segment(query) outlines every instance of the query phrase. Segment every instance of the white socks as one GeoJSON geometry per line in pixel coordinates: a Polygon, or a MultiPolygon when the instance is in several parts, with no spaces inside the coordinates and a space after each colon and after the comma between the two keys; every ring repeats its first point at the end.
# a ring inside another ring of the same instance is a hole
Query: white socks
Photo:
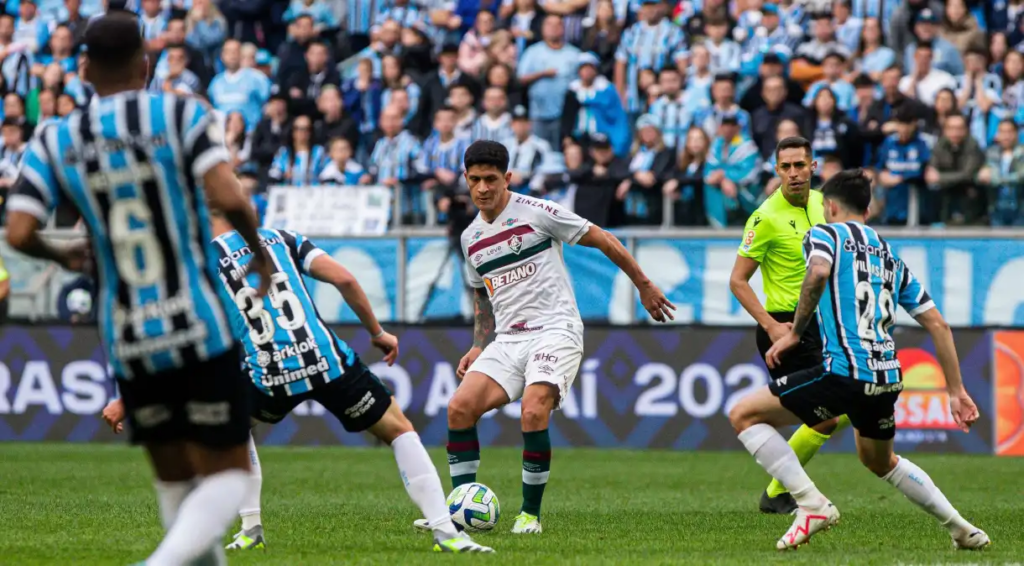
{"type": "MultiPolygon", "coordinates": [[[[159,547],[146,561],[147,566],[180,566],[201,558],[205,559],[215,543],[219,544],[225,531],[233,520],[248,487],[248,472],[241,470],[233,469],[218,473],[200,480],[178,507],[177,516],[159,547]]],[[[168,490],[166,500],[168,506],[173,501],[168,490]]],[[[161,494],[161,509],[165,504],[165,495],[161,494]]],[[[162,512],[166,518],[170,513],[162,512]]]]}
{"type": "Polygon", "coordinates": [[[165,530],[169,530],[175,521],[180,507],[182,503],[195,486],[195,482],[191,480],[184,482],[166,482],[158,480],[155,483],[161,520],[165,530]]]}
{"type": "Polygon", "coordinates": [[[242,502],[239,512],[242,522],[242,529],[247,530],[259,525],[261,525],[260,508],[262,481],[262,475],[260,461],[252,435],[250,433],[248,447],[251,469],[249,480],[249,487],[242,502]]]}
{"type": "Polygon", "coordinates": [[[409,496],[420,509],[434,533],[443,540],[454,538],[458,533],[452,522],[439,476],[435,467],[421,442],[420,438],[416,432],[408,432],[397,437],[391,444],[399,470],[409,496]]]}
{"type": "Polygon", "coordinates": [[[904,457],[899,457],[897,466],[882,478],[903,493],[907,498],[940,521],[951,533],[968,525],[937,487],[927,473],[904,457]]]}
{"type": "Polygon", "coordinates": [[[792,495],[799,506],[807,508],[818,508],[826,499],[815,486],[800,464],[797,456],[787,442],[772,426],[765,424],[756,424],[741,432],[738,437],[748,451],[767,472],[785,486],[792,495]]]}

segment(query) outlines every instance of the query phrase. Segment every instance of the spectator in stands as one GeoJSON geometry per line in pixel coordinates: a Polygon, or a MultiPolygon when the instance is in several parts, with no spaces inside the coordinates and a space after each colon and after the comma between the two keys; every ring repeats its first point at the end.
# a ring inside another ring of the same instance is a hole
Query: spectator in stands
{"type": "Polygon", "coordinates": [[[50,89],[41,89],[37,95],[37,104],[36,113],[31,123],[37,126],[41,126],[45,122],[54,118],[57,116],[57,103],[56,90],[50,89]]]}
{"type": "Polygon", "coordinates": [[[577,168],[566,171],[570,181],[578,187],[574,197],[573,208],[575,213],[595,224],[610,227],[621,226],[621,204],[616,201],[615,196],[618,187],[629,179],[630,175],[628,159],[615,156],[610,140],[604,134],[598,133],[591,136],[588,143],[590,159],[585,161],[577,168]]]}
{"type": "Polygon", "coordinates": [[[195,94],[202,94],[202,85],[199,78],[187,68],[189,62],[187,49],[182,45],[170,45],[165,50],[168,69],[166,75],[154,77],[149,86],[150,92],[173,92],[183,96],[187,96],[195,94]]]}
{"type": "MultiPolygon", "coordinates": [[[[685,32],[691,37],[698,37],[707,35],[705,27],[708,20],[719,19],[725,19],[731,23],[733,22],[730,16],[729,3],[725,0],[704,0],[698,11],[691,16],[685,18],[681,23],[685,32]]],[[[684,7],[686,12],[692,12],[696,3],[694,3],[689,6],[684,7]]]]}
{"type": "Polygon", "coordinates": [[[28,52],[35,53],[48,43],[49,29],[47,23],[39,16],[37,11],[36,0],[21,0],[18,6],[18,18],[13,37],[14,41],[25,46],[28,52]]]}
{"type": "Polygon", "coordinates": [[[753,28],[752,32],[741,44],[740,67],[739,71],[746,85],[757,78],[764,55],[772,54],[778,57],[790,57],[803,36],[803,31],[799,29],[799,35],[795,37],[791,36],[786,26],[781,25],[779,6],[775,4],[764,4],[761,8],[761,15],[759,23],[753,28]]]}
{"type": "Polygon", "coordinates": [[[499,30],[491,33],[489,45],[486,48],[486,58],[483,66],[485,69],[487,65],[500,64],[506,65],[512,68],[516,67],[518,63],[520,54],[517,50],[514,40],[515,38],[506,30],[499,30]]]}
{"type": "Polygon", "coordinates": [[[989,186],[988,209],[991,225],[999,227],[1024,226],[1024,151],[1024,147],[1019,142],[1019,133],[1017,124],[1013,120],[1007,119],[1000,123],[995,145],[988,148],[986,156],[986,165],[980,172],[978,180],[989,186]]]}
{"type": "Polygon", "coordinates": [[[147,42],[152,42],[159,39],[166,30],[167,24],[167,19],[162,9],[160,0],[141,0],[141,13],[139,13],[140,26],[143,39],[147,42]]]}
{"type": "MultiPolygon", "coordinates": [[[[667,67],[660,72],[658,80],[659,96],[651,105],[648,116],[655,120],[665,146],[675,150],[677,155],[685,143],[686,133],[692,121],[694,112],[688,108],[686,95],[682,92],[682,78],[678,70],[674,67],[667,67]]],[[[699,45],[694,50],[694,60],[698,58],[698,50],[701,54],[699,58],[706,58],[706,49],[699,45]]],[[[696,111],[702,110],[707,107],[698,107],[696,111]]],[[[710,95],[708,95],[708,106],[710,106],[710,95]]],[[[615,103],[620,104],[617,98],[615,103]]],[[[710,87],[704,86],[709,91],[710,87]]]]}
{"type": "Polygon", "coordinates": [[[893,13],[889,25],[888,44],[901,59],[906,48],[914,42],[916,29],[915,23],[920,13],[925,10],[930,10],[932,14],[943,13],[943,4],[937,0],[905,0],[893,13]]]}
{"type": "Polygon", "coordinates": [[[312,143],[312,121],[308,115],[298,115],[293,121],[286,138],[290,142],[278,150],[270,169],[269,175],[271,180],[276,183],[297,186],[315,185],[326,163],[327,156],[323,146],[312,143]]]}
{"type": "Polygon", "coordinates": [[[368,171],[376,184],[386,186],[392,189],[399,195],[402,205],[402,224],[422,224],[426,217],[426,210],[422,192],[417,184],[408,181],[414,180],[416,175],[415,164],[421,150],[420,142],[408,131],[402,128],[402,113],[396,107],[388,107],[382,111],[380,117],[381,137],[377,140],[369,159],[368,171]]]}
{"type": "Polygon", "coordinates": [[[706,166],[704,179],[705,187],[704,195],[709,221],[714,225],[722,224],[737,225],[745,222],[746,217],[756,209],[761,196],[758,184],[760,169],[760,159],[757,146],[743,132],[736,115],[730,114],[722,117],[718,127],[717,136],[713,139],[706,166]]]}
{"type": "Polygon", "coordinates": [[[832,53],[838,53],[847,58],[850,54],[848,49],[836,40],[834,25],[830,13],[817,13],[812,16],[813,20],[813,40],[799,44],[790,67],[790,73],[793,79],[804,84],[810,84],[822,78],[823,74],[822,66],[826,56],[832,53]]]}
{"type": "Polygon", "coordinates": [[[469,86],[460,81],[455,83],[450,86],[448,100],[456,115],[455,132],[458,137],[469,137],[477,118],[476,105],[475,98],[469,86]]]}
{"type": "Polygon", "coordinates": [[[903,63],[905,71],[910,75],[914,73],[918,64],[916,52],[916,46],[920,44],[931,44],[933,54],[930,67],[943,71],[953,76],[957,76],[963,73],[963,61],[955,46],[938,35],[938,13],[928,9],[924,9],[917,16],[914,28],[914,33],[917,39],[905,48],[903,56],[903,63]]]}
{"type": "Polygon", "coordinates": [[[826,155],[835,155],[840,158],[845,168],[855,168],[863,165],[863,142],[859,134],[859,128],[837,106],[837,101],[831,89],[825,88],[818,91],[813,103],[812,153],[814,158],[820,162],[826,155]]]}
{"type": "Polygon", "coordinates": [[[31,84],[30,72],[31,68],[31,51],[27,45],[15,40],[15,21],[9,14],[0,14],[0,48],[5,55],[0,66],[7,92],[12,91],[24,96],[28,94],[31,84]]]}
{"type": "MultiPolygon", "coordinates": [[[[931,153],[929,146],[919,134],[917,128],[918,117],[907,107],[899,107],[895,113],[896,132],[888,136],[877,151],[875,166],[877,183],[876,188],[878,200],[884,204],[884,212],[881,216],[882,223],[889,225],[904,225],[908,222],[910,191],[917,189],[921,212],[931,211],[927,201],[929,192],[924,189],[924,175],[931,153]]],[[[930,224],[932,219],[921,215],[920,220],[921,224],[930,224]]]]}
{"type": "Polygon", "coordinates": [[[481,10],[478,14],[473,29],[464,35],[460,44],[458,56],[458,67],[466,74],[476,76],[480,75],[483,67],[488,58],[486,49],[490,43],[491,35],[495,30],[495,16],[488,10],[481,10]]]}
{"type": "Polygon", "coordinates": [[[62,92],[57,99],[57,112],[60,117],[65,117],[75,110],[77,106],[74,96],[66,92],[62,92]]]}
{"type": "Polygon", "coordinates": [[[284,135],[289,119],[287,108],[287,102],[283,95],[276,94],[271,96],[265,109],[265,115],[254,130],[252,140],[252,156],[260,166],[260,171],[267,170],[285,139],[284,135]]]}
{"type": "Polygon", "coordinates": [[[321,172],[319,178],[320,184],[335,185],[366,185],[372,183],[372,178],[354,158],[354,150],[352,144],[346,139],[342,137],[330,138],[328,143],[330,160],[321,172]]]}
{"type": "Polygon", "coordinates": [[[949,88],[943,88],[936,96],[934,106],[932,109],[934,114],[934,120],[926,124],[921,133],[934,139],[941,136],[945,121],[951,116],[961,114],[955,94],[953,90],[949,88]]]}
{"type": "Polygon", "coordinates": [[[81,10],[81,0],[64,0],[64,6],[55,20],[59,22],[58,26],[65,27],[71,31],[72,35],[72,45],[78,45],[83,38],[85,29],[88,22],[81,10]]]}
{"type": "Polygon", "coordinates": [[[672,217],[673,225],[690,226],[706,226],[709,220],[704,207],[704,171],[707,161],[709,149],[709,140],[703,129],[695,126],[689,129],[686,135],[685,144],[678,158],[675,171],[671,172],[669,180],[663,185],[663,192],[673,203],[673,212],[672,217]]]}
{"type": "MultiPolygon", "coordinates": [[[[687,67],[685,60],[679,60],[677,68],[666,67],[659,76],[660,98],[669,92],[676,92],[675,89],[667,89],[662,77],[668,71],[668,78],[674,85],[677,77],[680,83],[685,79],[685,89],[681,96],[689,120],[712,105],[711,90],[715,75],[710,72],[710,54],[704,45],[697,45],[691,51],[691,57],[687,67]]],[[[678,135],[680,141],[675,144],[682,145],[681,138],[685,136],[685,132],[678,135]]]]}
{"type": "Polygon", "coordinates": [[[6,203],[10,189],[17,179],[25,146],[25,134],[21,123],[11,118],[4,118],[0,127],[0,136],[2,136],[3,145],[0,149],[0,203],[6,203]]]}
{"type": "Polygon", "coordinates": [[[96,317],[96,291],[94,279],[87,275],[80,275],[63,286],[60,291],[57,299],[58,317],[61,321],[73,324],[94,324],[96,317]]]}
{"type": "Polygon", "coordinates": [[[561,140],[561,119],[565,97],[571,82],[576,78],[580,52],[576,47],[564,43],[565,29],[562,18],[556,15],[549,15],[545,17],[542,29],[542,41],[530,46],[522,56],[517,71],[520,82],[526,87],[530,113],[536,135],[547,142],[551,147],[559,147],[561,140]]]}
{"type": "Polygon", "coordinates": [[[225,70],[215,76],[209,86],[207,94],[214,107],[225,113],[240,112],[250,131],[256,127],[262,117],[263,108],[270,96],[271,82],[267,77],[254,69],[240,68],[241,59],[240,55],[241,45],[237,40],[229,39],[223,45],[220,57],[225,70]]]}
{"type": "Polygon", "coordinates": [[[458,44],[444,44],[438,56],[438,69],[428,76],[424,84],[418,118],[419,124],[413,128],[421,137],[426,137],[430,132],[434,115],[439,108],[447,104],[448,90],[451,85],[459,81],[471,86],[478,93],[479,86],[473,78],[466,76],[458,68],[458,44]]]}
{"type": "Polygon", "coordinates": [[[248,162],[252,150],[251,139],[247,131],[247,126],[243,115],[238,111],[228,113],[225,122],[225,146],[229,153],[232,165],[237,168],[248,162]]]}
{"type": "Polygon", "coordinates": [[[649,70],[656,73],[669,66],[673,66],[677,60],[687,58],[686,34],[680,28],[665,18],[665,7],[662,0],[642,0],[640,12],[641,20],[628,28],[623,34],[615,58],[614,82],[626,109],[633,118],[641,113],[643,100],[645,93],[639,87],[639,75],[641,70],[649,70]]]}
{"type": "Polygon", "coordinates": [[[704,128],[709,137],[718,135],[721,122],[723,118],[729,116],[735,118],[744,137],[750,137],[751,119],[750,114],[740,108],[735,101],[736,86],[734,75],[726,74],[716,76],[712,88],[713,105],[699,114],[695,121],[699,125],[704,128]]]}
{"type": "MultiPolygon", "coordinates": [[[[303,71],[308,65],[306,58],[307,49],[309,45],[316,37],[313,18],[307,14],[300,14],[288,25],[288,38],[280,47],[277,54],[278,58],[277,79],[277,85],[288,84],[292,73],[303,71]]],[[[372,56],[371,48],[367,47],[364,51],[359,53],[360,58],[372,56]]],[[[374,70],[379,72],[379,68],[374,70]]]]}
{"type": "Polygon", "coordinates": [[[908,111],[918,116],[918,120],[923,120],[931,114],[930,110],[923,104],[915,99],[907,96],[900,92],[899,86],[902,76],[902,71],[896,64],[883,71],[880,84],[881,97],[874,101],[869,111],[867,126],[861,130],[866,141],[875,147],[879,146],[886,136],[896,132],[896,124],[893,120],[893,114],[899,106],[908,106],[908,111]]]}
{"type": "Polygon", "coordinates": [[[857,17],[851,15],[851,11],[850,0],[836,0],[832,5],[832,13],[836,29],[836,36],[838,41],[846,48],[848,53],[853,53],[858,49],[864,22],[861,18],[857,17]]]}
{"type": "Polygon", "coordinates": [[[1002,94],[1001,103],[1010,116],[1014,116],[1024,101],[1024,57],[1024,53],[1015,50],[1007,54],[1003,62],[1001,73],[1002,94]]]}
{"type": "Polygon", "coordinates": [[[884,44],[884,39],[880,20],[876,18],[866,18],[862,27],[858,45],[853,58],[853,71],[852,75],[865,74],[875,81],[880,81],[884,70],[896,63],[895,52],[884,44]]]}
{"type": "Polygon", "coordinates": [[[497,87],[489,87],[485,90],[483,104],[484,113],[477,118],[472,128],[470,139],[474,141],[483,140],[503,142],[514,135],[512,129],[512,116],[509,110],[508,100],[505,91],[497,87]]]}
{"type": "Polygon", "coordinates": [[[946,0],[939,32],[939,36],[954,46],[959,53],[964,53],[970,46],[979,45],[985,45],[987,41],[984,31],[980,29],[978,21],[973,14],[969,12],[965,0],[946,0]]]}
{"type": "Polygon", "coordinates": [[[77,71],[77,58],[73,51],[74,45],[71,31],[66,26],[57,26],[49,37],[49,53],[39,55],[35,58],[36,62],[33,66],[33,75],[41,77],[44,67],[52,63],[57,63],[64,73],[72,73],[77,71]]]}
{"type": "Polygon", "coordinates": [[[357,76],[346,81],[342,89],[344,105],[358,125],[360,136],[357,146],[357,160],[365,163],[365,158],[372,147],[380,116],[382,107],[381,101],[383,89],[379,80],[373,78],[372,67],[372,61],[364,58],[360,60],[356,66],[357,76]]]}
{"type": "Polygon", "coordinates": [[[943,134],[934,145],[929,165],[925,171],[925,181],[931,190],[937,192],[930,204],[937,209],[930,212],[929,216],[942,222],[960,225],[978,223],[985,215],[984,197],[978,186],[977,176],[984,163],[984,153],[978,142],[969,135],[967,119],[961,114],[955,114],[946,119],[943,128],[943,134]]]}
{"type": "Polygon", "coordinates": [[[226,39],[226,20],[217,6],[211,3],[211,0],[192,0],[192,5],[185,19],[186,25],[186,42],[202,54],[205,66],[212,70],[219,57],[219,52],[226,39]]]}
{"type": "Polygon", "coordinates": [[[540,167],[549,160],[552,149],[547,141],[534,134],[535,128],[531,120],[528,107],[520,105],[514,108],[512,112],[512,123],[513,137],[508,139],[504,142],[510,154],[509,170],[512,174],[509,188],[514,192],[525,194],[539,190],[543,182],[543,178],[540,174],[540,167]]]}
{"type": "Polygon", "coordinates": [[[837,102],[838,109],[844,112],[853,106],[855,97],[854,88],[850,83],[843,79],[843,70],[846,60],[842,53],[832,52],[826,55],[821,65],[823,78],[813,84],[808,90],[803,102],[805,107],[811,108],[819,90],[827,88],[831,91],[837,102]]]}
{"type": "Polygon", "coordinates": [[[667,148],[664,143],[657,119],[648,114],[640,117],[637,122],[637,138],[633,151],[629,169],[631,177],[617,187],[616,198],[623,203],[625,223],[632,225],[658,225],[662,223],[663,200],[662,195],[662,184],[673,176],[677,153],[674,148],[667,148]]]}
{"type": "Polygon", "coordinates": [[[463,181],[463,157],[471,142],[469,136],[456,135],[457,114],[454,108],[445,105],[435,114],[433,133],[424,142],[416,164],[417,171],[422,179],[421,189],[432,196],[439,213],[447,214],[452,198],[459,190],[459,186],[463,181]]]}
{"type": "Polygon", "coordinates": [[[408,0],[391,0],[382,7],[375,22],[376,26],[382,26],[386,23],[391,22],[395,23],[401,28],[410,27],[424,21],[427,14],[422,11],[419,5],[413,3],[408,0]]]}
{"type": "Polygon", "coordinates": [[[345,114],[341,93],[339,89],[329,86],[322,89],[317,105],[319,117],[314,124],[314,139],[315,143],[326,146],[328,141],[335,138],[345,138],[354,151],[359,142],[359,127],[355,120],[345,114]]]}
{"type": "Polygon", "coordinates": [[[741,108],[752,114],[758,108],[766,104],[762,96],[764,83],[769,77],[782,77],[785,82],[787,95],[786,101],[797,106],[801,105],[805,92],[804,88],[797,82],[786,76],[783,60],[777,53],[766,53],[762,57],[758,73],[758,78],[744,94],[739,104],[741,108]]]}
{"type": "Polygon", "coordinates": [[[925,42],[914,43],[914,62],[913,69],[899,81],[899,88],[906,96],[915,98],[926,105],[933,106],[939,90],[956,88],[956,81],[950,73],[932,66],[932,62],[934,53],[932,44],[925,42]]]}
{"type": "Polygon", "coordinates": [[[337,70],[332,66],[328,66],[329,50],[325,43],[318,41],[313,41],[308,44],[305,59],[307,64],[302,68],[295,68],[280,86],[280,91],[286,93],[289,98],[290,111],[294,114],[313,114],[315,110],[315,103],[324,87],[330,85],[340,89],[341,78],[337,70]]]}
{"type": "Polygon", "coordinates": [[[485,83],[488,88],[493,87],[501,88],[506,92],[509,108],[514,108],[515,106],[527,104],[523,90],[517,81],[510,67],[499,64],[490,67],[486,74],[485,83]]]}
{"type": "Polygon", "coordinates": [[[726,73],[736,73],[740,72],[741,50],[739,45],[731,39],[727,38],[730,23],[722,17],[705,21],[704,25],[707,36],[702,45],[708,50],[710,58],[710,69],[713,74],[726,73]]]}
{"type": "MultiPolygon", "coordinates": [[[[161,46],[183,46],[186,52],[188,70],[198,78],[201,85],[209,84],[212,73],[211,67],[207,66],[203,53],[186,44],[186,25],[183,18],[171,18],[167,24],[167,28],[161,39],[161,46]]],[[[169,69],[169,64],[167,60],[167,49],[163,50],[157,62],[154,77],[166,77],[169,69]]]]}
{"type": "MultiPolygon", "coordinates": [[[[599,59],[599,74],[606,77],[611,77],[614,73],[615,61],[614,56],[623,32],[622,27],[616,16],[614,0],[598,0],[595,10],[595,19],[593,25],[585,32],[581,48],[585,52],[595,53],[599,59]]],[[[532,2],[535,0],[518,0],[518,2],[532,2]]],[[[525,50],[525,44],[519,51],[525,50]]],[[[536,36],[539,36],[539,28],[536,36]]]]}
{"type": "Polygon", "coordinates": [[[976,139],[983,151],[994,139],[999,122],[1004,116],[1004,109],[1000,107],[1002,100],[1002,82],[998,75],[988,72],[987,51],[982,46],[971,46],[964,55],[965,67],[965,74],[957,78],[957,105],[968,118],[970,135],[976,139]]]}
{"type": "Polygon", "coordinates": [[[416,114],[419,109],[421,96],[421,87],[406,74],[401,58],[395,55],[387,55],[382,58],[382,82],[383,90],[381,94],[381,104],[383,108],[390,104],[392,93],[400,90],[406,92],[408,96],[408,109],[404,117],[403,123],[408,127],[415,122],[416,114]]]}
{"type": "MultiPolygon", "coordinates": [[[[301,16],[309,16],[313,25],[313,29],[315,33],[320,34],[326,30],[338,28],[339,26],[336,18],[328,3],[322,0],[291,0],[287,9],[283,15],[284,22],[289,23],[294,21],[301,16]]],[[[351,6],[350,10],[355,11],[355,6],[351,6]]],[[[357,4],[356,0],[352,0],[352,4],[357,4]]]]}
{"type": "Polygon", "coordinates": [[[801,106],[792,103],[787,100],[788,96],[785,78],[778,76],[773,76],[762,80],[762,88],[761,97],[765,101],[765,105],[755,110],[751,117],[751,127],[753,139],[757,145],[763,159],[767,159],[774,151],[777,144],[776,131],[779,123],[783,120],[791,120],[801,126],[801,130],[806,133],[811,131],[808,112],[801,106]]]}
{"type": "MultiPolygon", "coordinates": [[[[630,125],[617,92],[611,82],[605,77],[598,75],[599,60],[594,53],[584,53],[579,56],[578,78],[569,84],[565,97],[561,119],[561,149],[589,135],[600,132],[608,136],[617,155],[624,155],[628,150],[630,139],[630,125]]],[[[677,99],[680,83],[676,74],[675,92],[677,99]]]]}

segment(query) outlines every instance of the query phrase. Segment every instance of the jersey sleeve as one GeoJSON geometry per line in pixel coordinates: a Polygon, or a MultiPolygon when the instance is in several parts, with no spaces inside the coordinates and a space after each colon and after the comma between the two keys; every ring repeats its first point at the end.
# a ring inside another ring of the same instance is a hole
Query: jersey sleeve
{"type": "Polygon", "coordinates": [[[465,235],[464,234],[461,242],[462,250],[465,260],[463,264],[464,277],[467,284],[476,289],[484,288],[485,284],[483,280],[471,264],[465,235]]]}
{"type": "Polygon", "coordinates": [[[836,252],[838,244],[835,231],[830,228],[821,225],[812,227],[806,234],[804,240],[804,255],[808,265],[813,257],[818,257],[827,261],[831,264],[835,263],[836,252]]]}
{"type": "Polygon", "coordinates": [[[185,158],[185,162],[190,167],[194,177],[200,179],[217,164],[230,161],[230,156],[224,144],[224,130],[212,111],[193,98],[177,98],[175,102],[176,119],[178,119],[182,150],[185,158]]]}
{"type": "Polygon", "coordinates": [[[319,248],[310,240],[304,236],[295,232],[281,230],[280,232],[296,264],[300,266],[303,273],[309,276],[312,262],[318,257],[326,254],[326,252],[319,248]]]}
{"type": "Polygon", "coordinates": [[[745,226],[743,239],[737,253],[743,257],[749,258],[761,263],[771,246],[771,242],[773,234],[772,224],[761,211],[756,211],[748,220],[745,226]]]}
{"type": "Polygon", "coordinates": [[[49,157],[49,153],[44,146],[44,138],[50,128],[44,128],[29,144],[23,156],[19,176],[12,189],[6,207],[7,212],[18,211],[30,214],[45,224],[57,206],[59,194],[59,186],[49,157]]]}
{"type": "Polygon", "coordinates": [[[916,278],[904,262],[902,265],[902,273],[897,303],[906,310],[910,316],[915,317],[935,307],[934,303],[922,284],[916,278]]]}
{"type": "Polygon", "coordinates": [[[557,240],[574,245],[587,233],[592,223],[558,204],[550,201],[544,201],[542,206],[531,206],[534,216],[531,221],[540,231],[557,240]]]}

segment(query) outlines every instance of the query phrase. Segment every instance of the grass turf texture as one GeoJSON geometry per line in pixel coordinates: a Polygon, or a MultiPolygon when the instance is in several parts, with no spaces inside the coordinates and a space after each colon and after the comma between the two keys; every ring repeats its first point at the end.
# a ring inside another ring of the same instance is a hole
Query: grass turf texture
{"type": "MultiPolygon", "coordinates": [[[[947,533],[890,486],[863,469],[853,455],[822,455],[810,464],[808,471],[843,514],[841,525],[793,553],[775,552],[775,541],[789,526],[791,518],[758,514],[757,501],[768,480],[747,454],[640,451],[555,450],[542,518],[545,530],[541,536],[512,536],[509,532],[521,501],[520,450],[484,448],[480,480],[497,492],[504,513],[495,531],[478,537],[500,553],[493,556],[457,557],[431,554],[429,536],[414,532],[410,524],[419,514],[404,492],[389,449],[297,448],[262,448],[264,520],[269,549],[230,554],[232,564],[246,565],[487,563],[492,564],[753,564],[914,564],[1019,562],[1024,555],[1024,511],[1019,460],[986,457],[917,455],[913,460],[927,471],[964,515],[989,533],[995,544],[983,553],[953,552],[947,533]]],[[[126,564],[143,559],[162,537],[149,470],[141,451],[119,445],[5,444],[0,459],[0,564],[126,564]]],[[[447,490],[449,480],[443,450],[431,450],[447,490]]]]}

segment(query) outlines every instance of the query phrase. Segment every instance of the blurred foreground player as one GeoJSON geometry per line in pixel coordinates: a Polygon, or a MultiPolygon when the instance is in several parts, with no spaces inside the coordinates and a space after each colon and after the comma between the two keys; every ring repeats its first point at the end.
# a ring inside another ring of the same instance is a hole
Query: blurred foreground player
{"type": "Polygon", "coordinates": [[[147,66],[136,16],[116,10],[92,20],[83,36],[89,59],[85,78],[95,87],[98,98],[89,106],[43,126],[26,150],[21,173],[8,206],[8,239],[12,246],[29,255],[58,262],[69,270],[86,270],[87,256],[84,245],[57,249],[40,237],[39,231],[61,201],[68,201],[80,212],[89,230],[99,273],[99,330],[124,400],[133,443],[144,445],[157,477],[156,489],[166,537],[145,563],[149,566],[226,563],[219,541],[237,512],[248,486],[248,386],[238,364],[240,352],[232,334],[220,286],[207,218],[207,201],[219,209],[257,253],[249,267],[258,297],[264,295],[270,281],[266,254],[260,249],[255,218],[232,171],[222,132],[212,114],[198,102],[167,93],[146,93],[147,66]]]}
{"type": "Polygon", "coordinates": [[[946,380],[952,417],[965,433],[978,418],[978,409],[964,388],[952,333],[927,292],[888,244],[864,221],[871,201],[871,184],[861,169],[838,173],[823,188],[826,224],[813,227],[803,239],[807,270],[792,328],[772,345],[765,358],[769,368],[779,367],[781,355],[798,345],[816,309],[823,345],[823,365],[784,376],[739,401],[728,415],[741,441],[761,466],[787,488],[799,505],[793,525],[775,544],[779,550],[795,548],[809,541],[811,536],[836,524],[841,516],[835,506],[817,489],[776,427],[802,423],[813,426],[836,415],[847,414],[855,430],[858,455],[865,466],[939,521],[947,529],[956,548],[979,549],[990,544],[987,535],[960,516],[928,475],[909,460],[894,454],[895,404],[903,387],[901,370],[891,329],[895,323],[896,305],[901,306],[929,332],[946,380]]]}

